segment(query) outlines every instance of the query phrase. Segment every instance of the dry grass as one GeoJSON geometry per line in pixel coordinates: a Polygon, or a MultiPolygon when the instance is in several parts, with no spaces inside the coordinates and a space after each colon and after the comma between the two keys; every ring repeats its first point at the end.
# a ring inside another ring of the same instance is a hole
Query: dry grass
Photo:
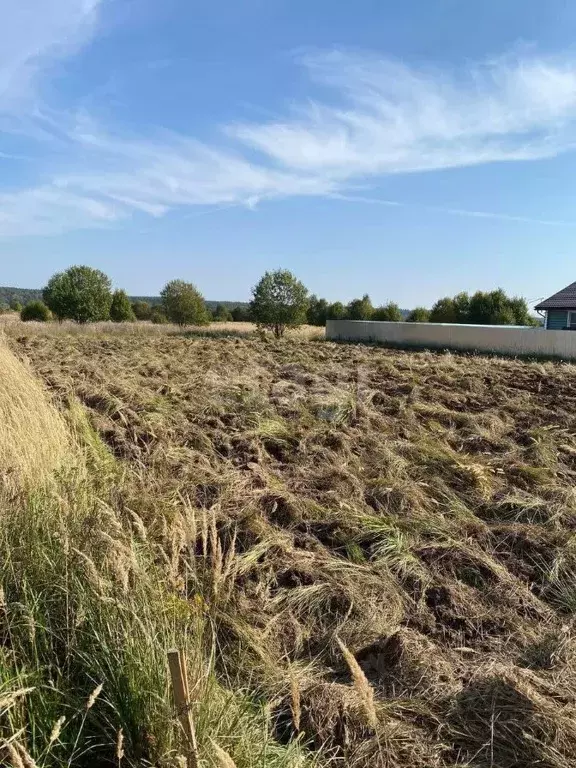
{"type": "MultiPolygon", "coordinates": [[[[573,629],[576,612],[576,388],[573,365],[404,352],[295,339],[195,338],[164,331],[141,336],[98,330],[78,333],[13,325],[9,333],[14,351],[26,358],[59,399],[77,398],[120,469],[111,502],[136,543],[115,537],[115,548],[100,534],[107,570],[76,559],[84,574],[124,589],[125,577],[115,573],[112,552],[122,546],[150,546],[179,605],[192,606],[211,626],[216,676],[231,689],[255,691],[267,703],[269,730],[283,743],[300,736],[323,761],[347,768],[507,768],[576,766],[576,642],[573,629]]],[[[229,736],[210,735],[240,768],[248,765],[246,751],[229,736]]],[[[119,731],[135,734],[125,722],[113,722],[111,742],[119,731]]],[[[206,748],[207,765],[223,758],[206,748]]],[[[135,744],[128,739],[124,749],[129,758],[135,744]]]]}
{"type": "MultiPolygon", "coordinates": [[[[89,768],[121,765],[130,768],[153,766],[172,768],[181,764],[182,737],[171,701],[166,665],[166,650],[174,645],[186,653],[193,707],[203,765],[214,764],[214,742],[233,765],[236,757],[241,768],[301,768],[315,764],[302,754],[301,744],[281,745],[274,741],[268,717],[255,697],[255,688],[232,691],[214,675],[215,639],[210,617],[202,609],[203,571],[188,572],[185,583],[174,562],[174,539],[166,546],[151,537],[138,513],[127,506],[134,487],[129,480],[130,471],[117,462],[88,423],[85,412],[73,401],[60,416],[41,385],[5,346],[0,349],[4,373],[0,404],[15,427],[8,432],[0,459],[14,470],[0,489],[0,765],[89,768]],[[26,449],[28,440],[39,449],[36,454],[26,449]],[[186,600],[187,589],[199,599],[186,600]],[[52,462],[45,458],[46,449],[52,450],[52,462]]],[[[217,547],[220,557],[211,582],[226,581],[232,560],[217,547]]],[[[218,544],[214,524],[203,519],[207,547],[218,544]]]]}
{"type": "Polygon", "coordinates": [[[16,359],[0,337],[0,468],[0,483],[12,489],[27,487],[32,483],[42,483],[70,454],[70,443],[64,420],[50,401],[41,383],[24,364],[16,359]]]}
{"type": "MultiPolygon", "coordinates": [[[[260,338],[260,333],[254,323],[246,322],[215,322],[205,326],[180,326],[172,324],[156,324],[146,321],[139,321],[131,323],[117,323],[109,321],[81,325],[71,321],[42,323],[33,321],[23,323],[15,312],[0,315],[0,326],[12,335],[34,331],[49,335],[59,336],[63,335],[98,336],[104,333],[108,335],[127,335],[163,337],[167,335],[175,335],[189,337],[232,337],[245,338],[249,337],[260,338]]],[[[323,327],[305,325],[287,332],[292,339],[320,339],[326,335],[323,327]]]]}

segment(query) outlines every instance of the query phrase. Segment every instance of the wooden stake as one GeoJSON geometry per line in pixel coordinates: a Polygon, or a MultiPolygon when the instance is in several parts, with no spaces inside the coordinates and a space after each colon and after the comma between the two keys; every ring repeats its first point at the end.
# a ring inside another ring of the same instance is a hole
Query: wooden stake
{"type": "Polygon", "coordinates": [[[188,744],[187,768],[198,768],[199,763],[195,729],[190,707],[189,693],[187,677],[186,660],[184,653],[177,649],[170,649],[168,653],[168,659],[171,676],[174,698],[177,714],[188,744]]]}

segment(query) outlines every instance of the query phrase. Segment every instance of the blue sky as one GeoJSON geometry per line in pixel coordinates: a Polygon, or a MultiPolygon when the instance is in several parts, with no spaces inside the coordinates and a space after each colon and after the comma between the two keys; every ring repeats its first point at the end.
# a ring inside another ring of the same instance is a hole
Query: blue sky
{"type": "Polygon", "coordinates": [[[0,284],[39,288],[56,271],[78,262],[100,267],[131,294],[156,294],[168,279],[179,277],[195,282],[208,299],[245,299],[264,269],[291,268],[311,290],[330,299],[348,300],[369,290],[375,304],[394,299],[404,307],[431,303],[441,295],[499,286],[534,301],[576,280],[576,46],[576,4],[566,0],[301,0],[0,0],[0,284]]]}

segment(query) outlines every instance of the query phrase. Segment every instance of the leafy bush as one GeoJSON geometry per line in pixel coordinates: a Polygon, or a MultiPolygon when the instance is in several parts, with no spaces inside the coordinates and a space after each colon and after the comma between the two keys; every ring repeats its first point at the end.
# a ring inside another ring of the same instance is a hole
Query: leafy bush
{"type": "Polygon", "coordinates": [[[288,270],[277,270],[273,272],[266,272],[259,282],[252,290],[253,296],[250,307],[252,316],[260,328],[267,328],[273,331],[276,337],[280,338],[284,335],[286,328],[294,328],[298,327],[306,322],[306,314],[309,306],[308,292],[304,285],[288,270]]]}
{"type": "Polygon", "coordinates": [[[51,312],[44,302],[40,301],[32,301],[20,310],[20,319],[23,321],[34,321],[45,322],[51,320],[51,312]]]}
{"type": "Polygon", "coordinates": [[[401,311],[398,305],[390,301],[388,304],[377,308],[373,311],[371,319],[379,321],[400,322],[404,319],[401,311]]]}
{"type": "Polygon", "coordinates": [[[172,322],[181,326],[190,325],[205,325],[209,323],[210,317],[203,296],[193,284],[180,280],[171,280],[163,289],[161,293],[163,311],[167,318],[172,322]]]}
{"type": "Polygon", "coordinates": [[[232,314],[228,308],[219,303],[213,313],[213,320],[216,322],[229,322],[233,320],[232,314]]]}
{"type": "Polygon", "coordinates": [[[235,306],[231,312],[233,322],[250,322],[252,318],[250,312],[249,307],[245,306],[235,306]]]}
{"type": "Polygon", "coordinates": [[[329,304],[326,299],[320,298],[314,295],[310,299],[307,315],[307,321],[309,325],[320,326],[324,326],[328,317],[329,304]]]}
{"type": "Polygon", "coordinates": [[[370,320],[372,317],[374,309],[370,298],[368,294],[366,294],[360,299],[354,299],[348,304],[347,311],[347,318],[351,320],[370,320]]]}
{"type": "Polygon", "coordinates": [[[509,297],[501,288],[488,292],[478,291],[471,296],[463,292],[451,298],[445,297],[437,301],[432,308],[430,315],[430,322],[453,323],[466,323],[484,325],[518,325],[527,326],[534,325],[534,318],[530,315],[526,301],[519,297],[509,297]]]}
{"type": "Polygon", "coordinates": [[[110,319],[115,322],[134,322],[136,318],[131,305],[129,298],[124,290],[116,290],[113,295],[110,310],[110,319]]]}
{"type": "Polygon", "coordinates": [[[137,300],[132,303],[131,307],[136,319],[141,321],[150,320],[152,312],[152,308],[148,302],[137,300]]]}
{"type": "Polygon", "coordinates": [[[160,307],[153,307],[150,314],[150,319],[153,324],[166,324],[169,322],[168,319],[160,307]]]}
{"type": "Polygon", "coordinates": [[[87,266],[73,266],[64,272],[53,275],[43,291],[44,302],[59,320],[72,319],[79,323],[95,322],[109,319],[112,299],[110,279],[101,271],[87,266]]]}
{"type": "Polygon", "coordinates": [[[327,319],[338,320],[345,319],[347,315],[347,310],[342,302],[337,301],[329,305],[327,312],[327,319]]]}
{"type": "Polygon", "coordinates": [[[21,312],[23,307],[22,303],[16,299],[13,298],[10,302],[10,310],[16,312],[21,312]]]}
{"type": "Polygon", "coordinates": [[[430,318],[430,311],[423,307],[417,307],[411,311],[406,318],[406,322],[419,323],[424,323],[429,322],[430,318]]]}

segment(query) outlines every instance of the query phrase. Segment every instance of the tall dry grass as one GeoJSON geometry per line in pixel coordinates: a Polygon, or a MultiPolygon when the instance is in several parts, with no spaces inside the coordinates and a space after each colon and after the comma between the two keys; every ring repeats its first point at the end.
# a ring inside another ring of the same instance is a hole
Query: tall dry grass
{"type": "Polygon", "coordinates": [[[214,618],[205,613],[202,600],[188,600],[185,595],[199,593],[203,585],[191,571],[185,585],[174,586],[169,553],[146,533],[142,519],[125,507],[123,484],[129,482],[126,473],[102,443],[78,407],[61,416],[28,370],[3,346],[0,357],[4,372],[0,392],[0,409],[8,421],[0,461],[11,468],[13,481],[0,489],[0,765],[53,767],[180,766],[186,749],[171,698],[166,659],[167,649],[175,646],[186,652],[202,765],[211,765],[225,754],[241,768],[294,768],[308,763],[298,742],[283,747],[273,740],[267,713],[253,691],[228,689],[222,668],[217,677],[214,618]],[[220,754],[214,756],[213,743],[219,744],[220,754]],[[51,482],[31,483],[40,477],[51,482]],[[74,461],[61,463],[69,455],[74,461]]]}
{"type": "MultiPolygon", "coordinates": [[[[32,331],[37,331],[53,336],[63,336],[68,335],[93,337],[94,336],[108,335],[158,337],[175,335],[190,338],[231,338],[260,338],[256,324],[248,322],[215,322],[205,326],[180,326],[173,324],[156,324],[146,321],[139,321],[128,323],[117,323],[109,321],[83,324],[79,324],[72,321],[42,323],[33,321],[24,323],[12,315],[0,315],[0,328],[10,335],[15,336],[32,331]]],[[[287,332],[290,338],[304,340],[322,339],[326,335],[323,327],[304,325],[287,332]]],[[[264,333],[265,337],[271,338],[271,333],[264,333]]]]}
{"type": "Polygon", "coordinates": [[[16,488],[43,481],[70,457],[71,449],[69,436],[64,420],[50,401],[41,383],[24,364],[13,355],[0,336],[0,468],[0,483],[9,488],[16,488]]]}

